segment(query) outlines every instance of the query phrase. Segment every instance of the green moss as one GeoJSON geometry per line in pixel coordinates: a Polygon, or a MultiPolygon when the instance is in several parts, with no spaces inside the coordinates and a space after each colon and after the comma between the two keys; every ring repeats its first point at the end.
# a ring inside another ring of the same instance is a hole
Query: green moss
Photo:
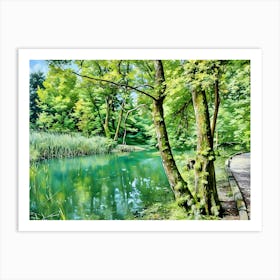
{"type": "Polygon", "coordinates": [[[163,121],[162,117],[157,115],[158,116],[154,116],[154,121],[158,123],[163,121]]]}
{"type": "Polygon", "coordinates": [[[174,186],[174,190],[177,191],[183,190],[182,189],[182,184],[183,183],[179,182],[174,186]]]}
{"type": "Polygon", "coordinates": [[[200,161],[196,161],[195,166],[194,164],[194,169],[198,171],[201,171],[202,169],[202,165],[200,161]]]}
{"type": "Polygon", "coordinates": [[[206,185],[208,184],[208,181],[204,179],[202,179],[201,182],[201,184],[206,185]]]}

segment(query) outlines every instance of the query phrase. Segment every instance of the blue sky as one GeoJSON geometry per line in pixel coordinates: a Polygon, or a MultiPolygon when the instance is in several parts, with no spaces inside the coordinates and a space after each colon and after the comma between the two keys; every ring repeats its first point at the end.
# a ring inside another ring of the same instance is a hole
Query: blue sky
{"type": "MultiPolygon", "coordinates": [[[[46,60],[30,60],[29,64],[30,66],[30,73],[37,72],[41,71],[42,72],[46,75],[46,74],[48,71],[48,65],[46,60]]],[[[78,71],[78,66],[73,63],[72,64],[67,67],[69,67],[76,71],[78,71]]]]}
{"type": "Polygon", "coordinates": [[[45,75],[48,71],[48,66],[46,60],[30,60],[30,73],[36,72],[40,72],[39,71],[44,73],[45,75]]]}

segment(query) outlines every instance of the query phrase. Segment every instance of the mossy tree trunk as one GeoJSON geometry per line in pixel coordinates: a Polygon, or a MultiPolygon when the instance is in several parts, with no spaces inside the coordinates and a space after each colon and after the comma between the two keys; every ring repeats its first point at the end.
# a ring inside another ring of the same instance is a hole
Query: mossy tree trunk
{"type": "Polygon", "coordinates": [[[155,69],[155,93],[156,97],[153,101],[153,119],[160,153],[164,169],[171,187],[177,200],[180,200],[180,204],[187,208],[193,198],[192,194],[188,188],[187,184],[182,177],[177,167],[174,159],[169,141],[166,127],[165,123],[164,116],[163,102],[166,96],[166,89],[165,80],[162,62],[159,60],[154,61],[155,69]]]}
{"type": "Polygon", "coordinates": [[[215,158],[213,150],[213,139],[210,124],[210,120],[206,95],[205,91],[201,90],[200,91],[194,90],[192,93],[193,104],[195,113],[197,132],[197,152],[195,168],[195,184],[196,194],[199,198],[204,210],[206,215],[217,215],[217,212],[220,208],[220,204],[217,191],[216,184],[215,172],[214,163],[215,158]]]}

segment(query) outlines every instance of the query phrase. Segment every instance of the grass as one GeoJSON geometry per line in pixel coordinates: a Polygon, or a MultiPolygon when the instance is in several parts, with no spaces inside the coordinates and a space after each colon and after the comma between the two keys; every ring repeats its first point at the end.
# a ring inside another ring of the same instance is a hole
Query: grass
{"type": "Polygon", "coordinates": [[[219,220],[219,217],[215,216],[211,216],[203,215],[200,210],[201,210],[199,205],[192,205],[191,209],[188,211],[178,205],[176,201],[170,203],[164,204],[160,203],[156,203],[144,210],[142,214],[140,219],[145,220],[219,220]]]}
{"type": "Polygon", "coordinates": [[[43,132],[38,132],[32,131],[30,134],[30,161],[42,160],[46,159],[57,158],[73,157],[85,155],[108,153],[117,145],[113,140],[102,137],[94,137],[88,138],[78,134],[63,134],[43,132]]]}

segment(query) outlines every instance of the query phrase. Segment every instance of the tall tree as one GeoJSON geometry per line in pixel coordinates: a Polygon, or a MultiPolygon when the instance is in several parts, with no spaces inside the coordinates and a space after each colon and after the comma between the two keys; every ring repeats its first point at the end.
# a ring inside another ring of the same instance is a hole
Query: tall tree
{"type": "Polygon", "coordinates": [[[43,83],[45,79],[45,77],[44,73],[39,71],[40,72],[34,72],[30,74],[30,84],[29,82],[30,88],[29,87],[30,95],[30,124],[34,127],[38,118],[39,112],[40,114],[40,109],[38,105],[38,89],[44,89],[44,87],[43,83]]]}
{"type": "Polygon", "coordinates": [[[168,137],[165,121],[164,115],[163,102],[166,96],[166,86],[163,65],[161,60],[154,60],[155,74],[155,94],[156,98],[153,99],[153,116],[154,124],[160,152],[163,163],[163,165],[171,187],[174,192],[176,198],[182,200],[182,204],[187,207],[193,197],[186,183],[182,177],[176,165],[172,152],[168,137]]]}
{"type": "Polygon", "coordinates": [[[220,204],[217,191],[216,184],[214,161],[215,159],[213,148],[213,138],[211,133],[210,120],[207,101],[206,98],[206,94],[204,90],[193,90],[192,94],[196,120],[197,132],[197,152],[195,168],[195,187],[197,195],[201,198],[201,203],[204,208],[207,215],[216,214],[215,212],[220,209],[220,204]]]}
{"type": "Polygon", "coordinates": [[[75,120],[73,115],[74,111],[75,104],[78,99],[78,95],[76,89],[76,84],[77,78],[69,70],[65,70],[65,72],[58,72],[56,68],[51,67],[43,84],[45,88],[40,88],[38,91],[39,101],[39,105],[41,112],[37,120],[37,124],[38,128],[46,130],[61,131],[59,132],[73,131],[75,128],[75,120]]]}
{"type": "Polygon", "coordinates": [[[218,112],[216,80],[214,75],[214,83],[213,80],[213,73],[209,73],[209,69],[213,69],[213,61],[189,61],[186,65],[186,73],[189,87],[191,88],[192,98],[195,114],[197,134],[197,151],[195,167],[195,191],[200,200],[201,207],[207,215],[218,214],[221,207],[217,192],[215,170],[214,164],[215,158],[213,147],[213,132],[214,130],[218,112]],[[211,132],[210,118],[208,104],[206,95],[206,91],[209,87],[213,87],[213,83],[215,86],[215,106],[212,129],[211,132]]]}
{"type": "MultiPolygon", "coordinates": [[[[122,90],[122,95],[121,93],[119,97],[121,100],[121,104],[120,104],[117,126],[115,131],[114,140],[115,141],[117,141],[119,137],[119,134],[121,126],[123,120],[123,116],[125,108],[125,107],[129,93],[127,86],[129,82],[128,76],[130,69],[130,65],[129,61],[124,63],[123,61],[119,61],[118,65],[118,69],[119,73],[120,74],[125,85],[123,89],[122,90]]],[[[125,125],[125,133],[126,135],[126,123],[125,121],[124,127],[125,125]]],[[[123,142],[125,142],[125,136],[123,138],[123,142]]],[[[126,121],[127,118],[124,120],[126,121]]]]}

